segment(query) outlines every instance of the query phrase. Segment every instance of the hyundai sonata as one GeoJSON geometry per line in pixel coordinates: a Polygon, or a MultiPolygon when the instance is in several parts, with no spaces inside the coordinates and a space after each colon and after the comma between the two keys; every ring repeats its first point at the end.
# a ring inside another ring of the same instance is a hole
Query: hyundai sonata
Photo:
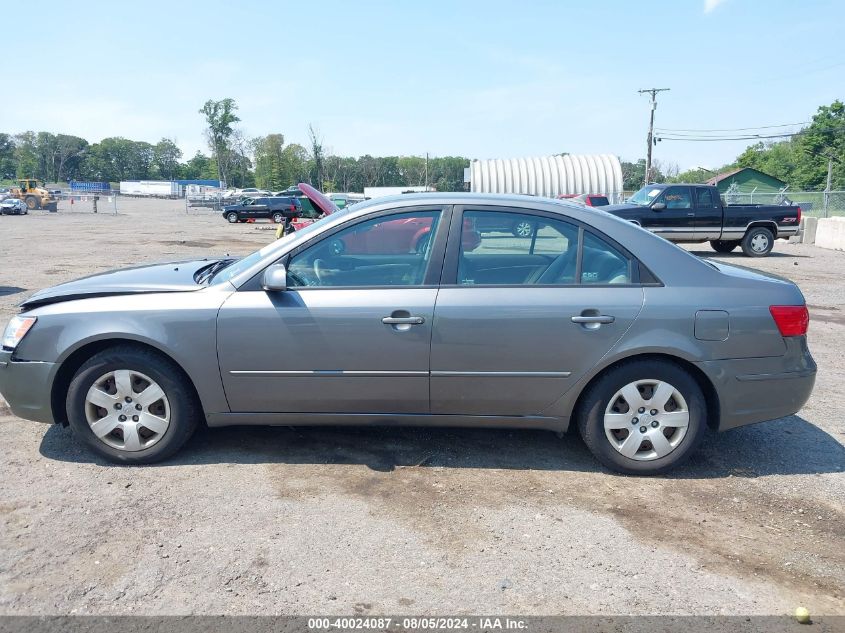
{"type": "Polygon", "coordinates": [[[788,280],[698,258],[637,226],[602,212],[560,201],[518,196],[431,193],[379,199],[340,211],[318,191],[302,186],[326,217],[241,259],[217,258],[140,267],[96,275],[37,292],[26,300],[5,331],[0,354],[0,390],[18,417],[66,425],[95,453],[120,463],[147,463],[169,457],[185,443],[197,425],[424,425],[529,428],[561,432],[576,426],[590,449],[605,466],[626,473],[659,473],[679,464],[693,452],[708,428],[719,431],[797,413],[812,392],[816,368],[807,346],[808,313],[800,290],[788,280]]]}

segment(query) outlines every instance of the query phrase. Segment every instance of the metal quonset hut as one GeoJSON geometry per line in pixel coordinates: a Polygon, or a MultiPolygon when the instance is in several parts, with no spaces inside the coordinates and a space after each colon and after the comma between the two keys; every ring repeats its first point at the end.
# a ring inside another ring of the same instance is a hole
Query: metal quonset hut
{"type": "Polygon", "coordinates": [[[473,160],[470,166],[471,191],[486,193],[516,193],[547,197],[556,197],[562,194],[582,194],[587,193],[606,194],[612,202],[621,201],[623,186],[621,165],[617,156],[608,154],[592,155],[568,154],[530,158],[473,160]]]}

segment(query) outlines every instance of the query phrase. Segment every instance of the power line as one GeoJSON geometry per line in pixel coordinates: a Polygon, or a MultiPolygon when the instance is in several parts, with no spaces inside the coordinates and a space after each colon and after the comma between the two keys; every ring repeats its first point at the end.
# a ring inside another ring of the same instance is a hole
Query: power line
{"type": "Polygon", "coordinates": [[[822,127],[810,129],[803,129],[797,132],[792,133],[774,134],[755,134],[724,136],[704,136],[671,132],[667,134],[657,133],[657,140],[696,141],[728,141],[751,140],[762,140],[778,138],[789,138],[806,134],[811,131],[814,132],[832,132],[845,131],[845,125],[840,126],[822,127]]]}
{"type": "Polygon", "coordinates": [[[807,125],[811,123],[811,121],[805,121],[803,122],[753,127],[737,128],[709,129],[698,129],[666,128],[654,128],[658,131],[673,132],[736,132],[763,129],[769,129],[794,126],[799,125],[807,125]]]}

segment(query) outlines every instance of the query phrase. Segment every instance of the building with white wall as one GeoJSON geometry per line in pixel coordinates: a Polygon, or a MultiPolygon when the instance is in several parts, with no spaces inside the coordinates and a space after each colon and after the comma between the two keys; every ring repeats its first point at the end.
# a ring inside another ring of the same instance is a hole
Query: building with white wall
{"type": "Polygon", "coordinates": [[[590,193],[607,195],[612,203],[621,201],[623,188],[621,164],[617,156],[609,154],[589,155],[569,154],[528,158],[473,160],[469,167],[471,191],[486,193],[515,193],[555,198],[560,195],[575,195],[590,193]]]}

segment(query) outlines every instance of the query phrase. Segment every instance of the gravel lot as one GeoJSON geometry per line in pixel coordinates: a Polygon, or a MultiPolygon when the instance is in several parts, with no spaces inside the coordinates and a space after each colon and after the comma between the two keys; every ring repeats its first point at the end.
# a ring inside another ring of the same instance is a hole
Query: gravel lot
{"type": "MultiPolygon", "coordinates": [[[[814,615],[845,613],[845,253],[779,242],[771,258],[753,261],[736,254],[718,257],[787,276],[800,284],[811,310],[810,346],[820,367],[815,394],[798,416],[709,437],[691,463],[671,476],[651,479],[628,478],[602,471],[575,434],[560,440],[550,433],[475,430],[240,428],[201,431],[174,460],[155,467],[116,467],[94,459],[72,440],[70,430],[19,420],[0,402],[0,429],[5,444],[0,459],[0,614],[456,614],[783,614],[805,604],[814,615]]],[[[27,292],[97,271],[141,262],[219,253],[245,254],[273,239],[269,224],[231,225],[205,211],[187,214],[179,201],[120,200],[118,214],[82,212],[83,205],[22,217],[0,217],[0,295],[0,319],[5,323],[27,292]]],[[[694,246],[695,253],[713,258],[710,247],[694,246]]]]}

